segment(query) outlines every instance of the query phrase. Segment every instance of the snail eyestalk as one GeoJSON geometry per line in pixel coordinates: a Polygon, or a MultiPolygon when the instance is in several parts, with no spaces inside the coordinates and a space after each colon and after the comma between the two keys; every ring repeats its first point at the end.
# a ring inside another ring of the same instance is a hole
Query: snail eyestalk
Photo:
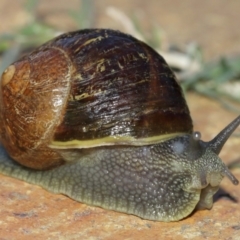
{"type": "Polygon", "coordinates": [[[208,143],[208,145],[214,153],[219,154],[223,146],[228,139],[237,127],[239,126],[240,122],[240,116],[239,116],[234,120],[227,126],[213,139],[208,143]]]}
{"type": "MultiPolygon", "coordinates": [[[[240,124],[240,116],[239,116],[234,120],[219,133],[214,139],[209,142],[208,141],[208,146],[214,153],[218,155],[220,152],[223,146],[228,139],[234,131],[240,124]]],[[[233,174],[229,171],[227,167],[224,166],[223,171],[222,169],[222,174],[228,178],[234,185],[238,185],[239,183],[239,182],[233,174]]]]}
{"type": "Polygon", "coordinates": [[[201,139],[201,133],[197,131],[193,132],[193,139],[196,140],[196,141],[201,139]]]}

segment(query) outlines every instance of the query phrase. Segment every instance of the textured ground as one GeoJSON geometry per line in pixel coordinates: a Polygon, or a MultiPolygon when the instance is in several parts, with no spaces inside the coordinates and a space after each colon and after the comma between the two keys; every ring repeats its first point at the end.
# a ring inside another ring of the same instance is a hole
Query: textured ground
{"type": "MultiPolygon", "coordinates": [[[[222,187],[217,196],[213,209],[196,212],[186,219],[175,223],[163,223],[143,220],[137,217],[93,207],[78,203],[64,196],[49,193],[39,187],[32,185],[1,175],[0,180],[0,240],[19,239],[95,239],[99,240],[112,239],[193,239],[226,239],[230,240],[240,239],[240,186],[233,186],[226,178],[222,183],[222,187]]],[[[195,40],[203,46],[207,58],[214,58],[222,54],[240,54],[240,32],[238,26],[240,18],[239,13],[240,1],[215,0],[209,1],[188,0],[182,1],[152,0],[118,1],[102,0],[97,2],[96,15],[96,27],[106,27],[121,28],[115,22],[106,17],[104,10],[108,5],[114,5],[130,14],[135,11],[138,15],[142,22],[143,28],[148,29],[151,23],[154,22],[163,27],[169,42],[182,44],[195,40]]],[[[196,130],[201,130],[203,139],[208,140],[212,138],[228,123],[237,115],[229,112],[212,100],[189,93],[187,97],[196,130]]],[[[73,9],[77,7],[78,1],[65,2],[64,0],[43,1],[39,9],[41,16],[51,24],[64,30],[75,29],[74,22],[63,13],[63,9],[73,9]]],[[[0,32],[13,31],[15,27],[24,24],[27,18],[26,14],[20,6],[23,1],[16,1],[13,7],[9,0],[0,0],[0,32]]],[[[222,159],[227,163],[240,160],[239,139],[232,137],[225,146],[221,154],[222,159]]],[[[232,171],[240,181],[240,169],[236,169],[232,171]]]]}

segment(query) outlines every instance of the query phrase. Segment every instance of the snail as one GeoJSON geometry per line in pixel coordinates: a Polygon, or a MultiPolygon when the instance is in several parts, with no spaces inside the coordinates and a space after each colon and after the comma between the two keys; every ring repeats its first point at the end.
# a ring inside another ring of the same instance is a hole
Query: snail
{"type": "Polygon", "coordinates": [[[213,196],[216,192],[223,177],[227,176],[235,186],[239,182],[229,171],[218,155],[224,144],[240,123],[240,115],[209,142],[202,142],[200,132],[194,132],[191,116],[180,86],[177,82],[174,74],[162,57],[146,44],[129,35],[111,29],[86,29],[60,35],[41,46],[12,64],[2,73],[0,96],[0,173],[42,186],[52,192],[65,194],[75,200],[95,206],[135,215],[145,219],[161,221],[178,221],[188,216],[196,209],[210,209],[213,204],[213,196]]]}

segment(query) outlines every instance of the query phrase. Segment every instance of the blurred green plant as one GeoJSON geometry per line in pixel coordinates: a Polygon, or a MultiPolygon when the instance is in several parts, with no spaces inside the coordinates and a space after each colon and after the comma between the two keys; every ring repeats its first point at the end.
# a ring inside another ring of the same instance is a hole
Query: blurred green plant
{"type": "MultiPolygon", "coordinates": [[[[29,20],[26,25],[16,30],[12,33],[4,33],[0,34],[0,54],[2,53],[1,59],[0,70],[0,75],[8,65],[16,59],[22,51],[22,50],[34,48],[36,46],[40,45],[45,42],[57,35],[59,32],[58,30],[46,24],[40,19],[38,18],[37,9],[40,2],[39,0],[26,0],[24,7],[29,16],[29,20]]],[[[94,23],[93,12],[94,14],[94,0],[79,0],[80,6],[78,10],[76,11],[69,12],[69,15],[76,21],[76,25],[81,28],[91,27],[94,23]]]]}
{"type": "Polygon", "coordinates": [[[15,30],[13,33],[4,33],[0,34],[0,53],[2,53],[1,59],[0,70],[0,75],[7,66],[17,58],[23,49],[30,48],[40,44],[50,39],[58,33],[52,28],[38,19],[37,16],[36,11],[39,1],[37,0],[26,0],[24,7],[26,11],[29,15],[29,20],[27,24],[20,28],[15,30]]]}
{"type": "Polygon", "coordinates": [[[0,52],[3,52],[10,48],[13,44],[19,44],[23,47],[36,46],[34,45],[40,44],[45,41],[48,40],[56,34],[56,30],[55,30],[49,26],[38,19],[36,12],[37,7],[40,1],[36,0],[27,0],[24,6],[24,7],[26,11],[29,15],[29,19],[28,23],[24,26],[20,28],[15,30],[14,33],[4,33],[0,34],[0,52]]]}
{"type": "Polygon", "coordinates": [[[69,15],[74,19],[79,29],[88,28],[94,27],[95,23],[95,0],[81,0],[79,9],[76,11],[69,11],[69,15]]]}
{"type": "Polygon", "coordinates": [[[239,102],[240,104],[240,56],[233,57],[229,58],[225,56],[215,61],[207,62],[203,63],[201,68],[196,72],[182,81],[181,85],[185,91],[190,90],[206,96],[211,98],[219,102],[226,108],[237,113],[240,113],[239,102]]]}

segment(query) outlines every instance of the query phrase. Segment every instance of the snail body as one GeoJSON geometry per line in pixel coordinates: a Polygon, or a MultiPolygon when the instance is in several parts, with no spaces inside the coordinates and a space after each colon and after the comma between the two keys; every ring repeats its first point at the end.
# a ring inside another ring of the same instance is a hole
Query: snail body
{"type": "Polygon", "coordinates": [[[234,184],[238,183],[237,179],[230,173],[218,155],[223,145],[240,122],[239,116],[210,142],[203,142],[200,138],[200,134],[193,132],[192,120],[181,89],[174,75],[163,58],[147,45],[131,36],[117,31],[104,29],[87,29],[62,35],[44,44],[8,67],[2,75],[0,97],[0,139],[2,146],[0,150],[0,172],[41,186],[55,193],[62,193],[82,202],[139,216],[145,219],[164,221],[177,221],[187,216],[196,208],[203,209],[212,207],[212,198],[224,176],[228,177],[234,184]]]}

